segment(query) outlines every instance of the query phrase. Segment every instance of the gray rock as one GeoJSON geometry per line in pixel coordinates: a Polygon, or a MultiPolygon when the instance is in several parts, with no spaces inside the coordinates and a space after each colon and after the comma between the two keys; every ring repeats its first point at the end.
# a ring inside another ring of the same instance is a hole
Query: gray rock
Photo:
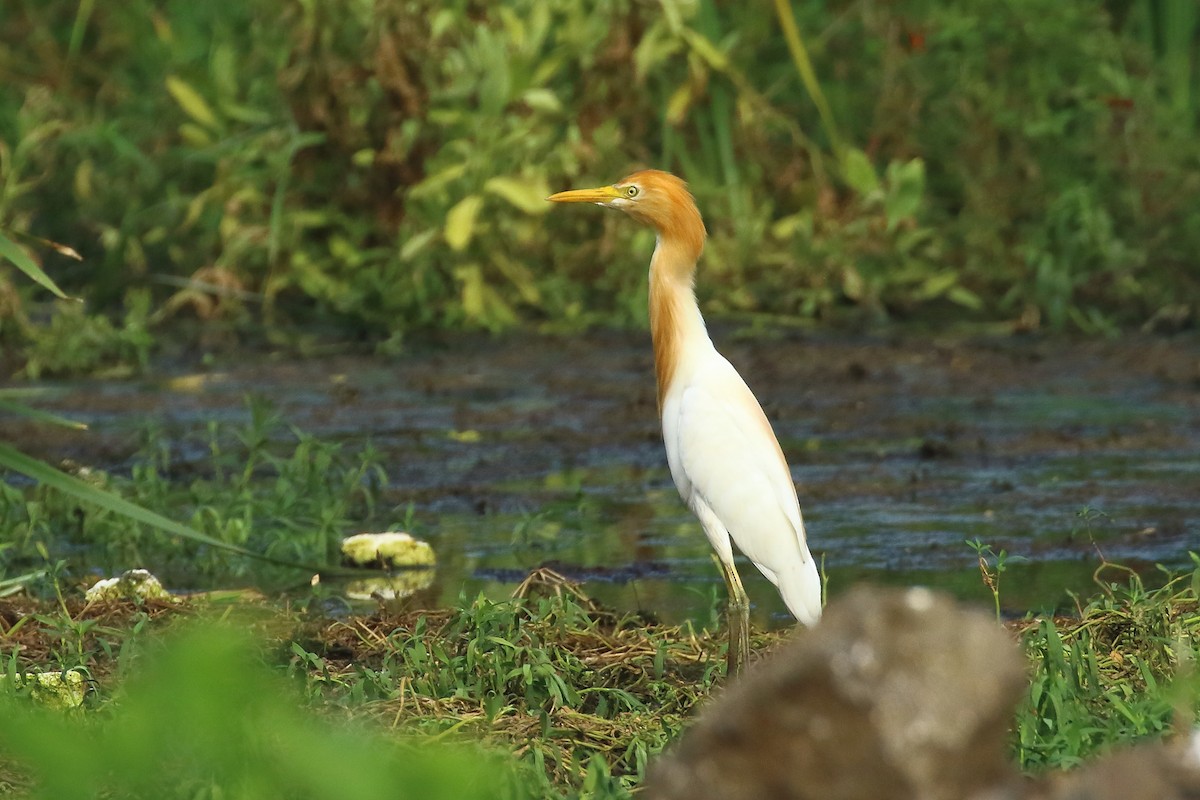
{"type": "Polygon", "coordinates": [[[1160,743],[1152,743],[1114,752],[1074,771],[1047,777],[1033,790],[1028,800],[1200,800],[1200,770],[1188,762],[1184,748],[1160,743]]]}
{"type": "Polygon", "coordinates": [[[858,589],[830,604],[821,623],[751,669],[715,700],[672,751],[651,768],[646,795],[657,800],[817,800],[882,800],[906,798],[925,800],[997,800],[1021,797],[1021,783],[1006,754],[1011,713],[1025,685],[1024,659],[1002,628],[985,613],[959,608],[951,599],[923,590],[858,589]]]}

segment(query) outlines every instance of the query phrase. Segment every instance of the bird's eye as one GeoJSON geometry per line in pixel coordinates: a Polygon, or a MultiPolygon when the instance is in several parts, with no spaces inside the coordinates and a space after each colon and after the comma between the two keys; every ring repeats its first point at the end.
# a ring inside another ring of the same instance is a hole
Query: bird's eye
{"type": "Polygon", "coordinates": [[[638,196],[639,192],[639,187],[631,185],[626,190],[626,195],[630,198],[634,198],[638,196]]]}

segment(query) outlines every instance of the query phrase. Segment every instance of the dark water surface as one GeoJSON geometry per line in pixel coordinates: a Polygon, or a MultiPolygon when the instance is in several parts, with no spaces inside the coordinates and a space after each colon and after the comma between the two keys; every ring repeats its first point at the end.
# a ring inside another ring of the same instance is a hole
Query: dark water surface
{"type": "MultiPolygon", "coordinates": [[[[1091,592],[1093,573],[1105,558],[1153,575],[1155,563],[1181,568],[1200,547],[1200,343],[1195,336],[1101,341],[837,337],[785,330],[748,337],[720,328],[713,337],[750,383],[773,422],[798,485],[814,554],[823,555],[833,594],[860,580],[897,584],[921,583],[989,603],[968,538],[1025,558],[1002,577],[1002,600],[1010,612],[1070,606],[1069,591],[1091,592]]],[[[462,339],[400,357],[336,356],[299,360],[260,355],[197,372],[184,368],[152,379],[61,383],[40,406],[90,422],[93,432],[79,435],[23,426],[14,438],[20,446],[54,462],[67,457],[107,470],[128,470],[136,436],[150,418],[181,442],[212,420],[246,420],[246,394],[268,398],[291,425],[355,449],[369,441],[382,452],[389,477],[383,512],[398,520],[413,503],[418,534],[430,540],[441,558],[437,581],[421,602],[453,605],[462,592],[505,596],[529,569],[549,561],[604,602],[677,620],[689,615],[705,621],[724,590],[701,531],[674,493],[658,434],[650,348],[645,334],[600,332],[569,338],[462,339]]],[[[789,621],[773,588],[748,563],[742,570],[760,625],[789,621]]],[[[207,452],[181,450],[176,459],[203,461],[207,452]]]]}

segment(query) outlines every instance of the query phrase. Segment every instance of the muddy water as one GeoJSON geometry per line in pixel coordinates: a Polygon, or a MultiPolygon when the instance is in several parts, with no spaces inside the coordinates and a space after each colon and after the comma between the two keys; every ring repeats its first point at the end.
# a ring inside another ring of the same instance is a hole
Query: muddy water
{"type": "MultiPolygon", "coordinates": [[[[1106,558],[1153,576],[1155,563],[1181,568],[1200,545],[1200,341],[1195,337],[1076,342],[1027,339],[842,338],[791,330],[746,335],[718,327],[713,335],[761,399],[793,467],[814,552],[824,559],[832,593],[860,580],[899,584],[924,583],[989,603],[968,538],[1021,557],[1002,577],[1001,598],[1010,612],[1069,606],[1071,591],[1091,591],[1093,574],[1106,558]]],[[[706,621],[723,590],[702,534],[674,493],[658,433],[649,346],[643,333],[595,333],[573,338],[460,339],[393,358],[347,355],[300,360],[258,356],[196,373],[184,365],[147,381],[60,383],[41,405],[91,422],[94,432],[84,435],[22,428],[17,443],[55,461],[66,456],[107,469],[128,469],[137,432],[150,416],[179,441],[211,419],[244,420],[248,393],[269,397],[292,425],[354,448],[371,441],[382,452],[390,480],[379,522],[400,518],[412,503],[419,533],[436,545],[441,561],[437,581],[421,602],[449,604],[482,591],[501,597],[531,568],[549,561],[608,603],[676,620],[690,616],[706,621]]],[[[760,625],[788,621],[777,595],[749,564],[742,568],[760,625]]],[[[178,458],[202,460],[205,454],[180,452],[178,458]]]]}

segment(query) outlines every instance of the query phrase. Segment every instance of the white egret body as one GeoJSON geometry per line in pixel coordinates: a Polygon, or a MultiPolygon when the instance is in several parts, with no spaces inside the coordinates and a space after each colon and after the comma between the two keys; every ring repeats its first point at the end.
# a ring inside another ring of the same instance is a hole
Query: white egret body
{"type": "Polygon", "coordinates": [[[708,334],[693,293],[694,275],[706,236],[703,220],[684,181],[658,169],[636,172],[612,186],[556,193],[548,199],[557,202],[591,202],[618,209],[655,228],[658,236],[649,274],[649,305],[658,389],[658,403],[669,468],[681,497],[698,518],[720,562],[729,594],[730,675],[742,670],[748,653],[748,599],[734,566],[733,544],[777,587],[790,612],[803,624],[813,626],[821,615],[821,580],[809,550],[794,483],[780,446],[758,401],[733,366],[717,351],[708,334]]]}

